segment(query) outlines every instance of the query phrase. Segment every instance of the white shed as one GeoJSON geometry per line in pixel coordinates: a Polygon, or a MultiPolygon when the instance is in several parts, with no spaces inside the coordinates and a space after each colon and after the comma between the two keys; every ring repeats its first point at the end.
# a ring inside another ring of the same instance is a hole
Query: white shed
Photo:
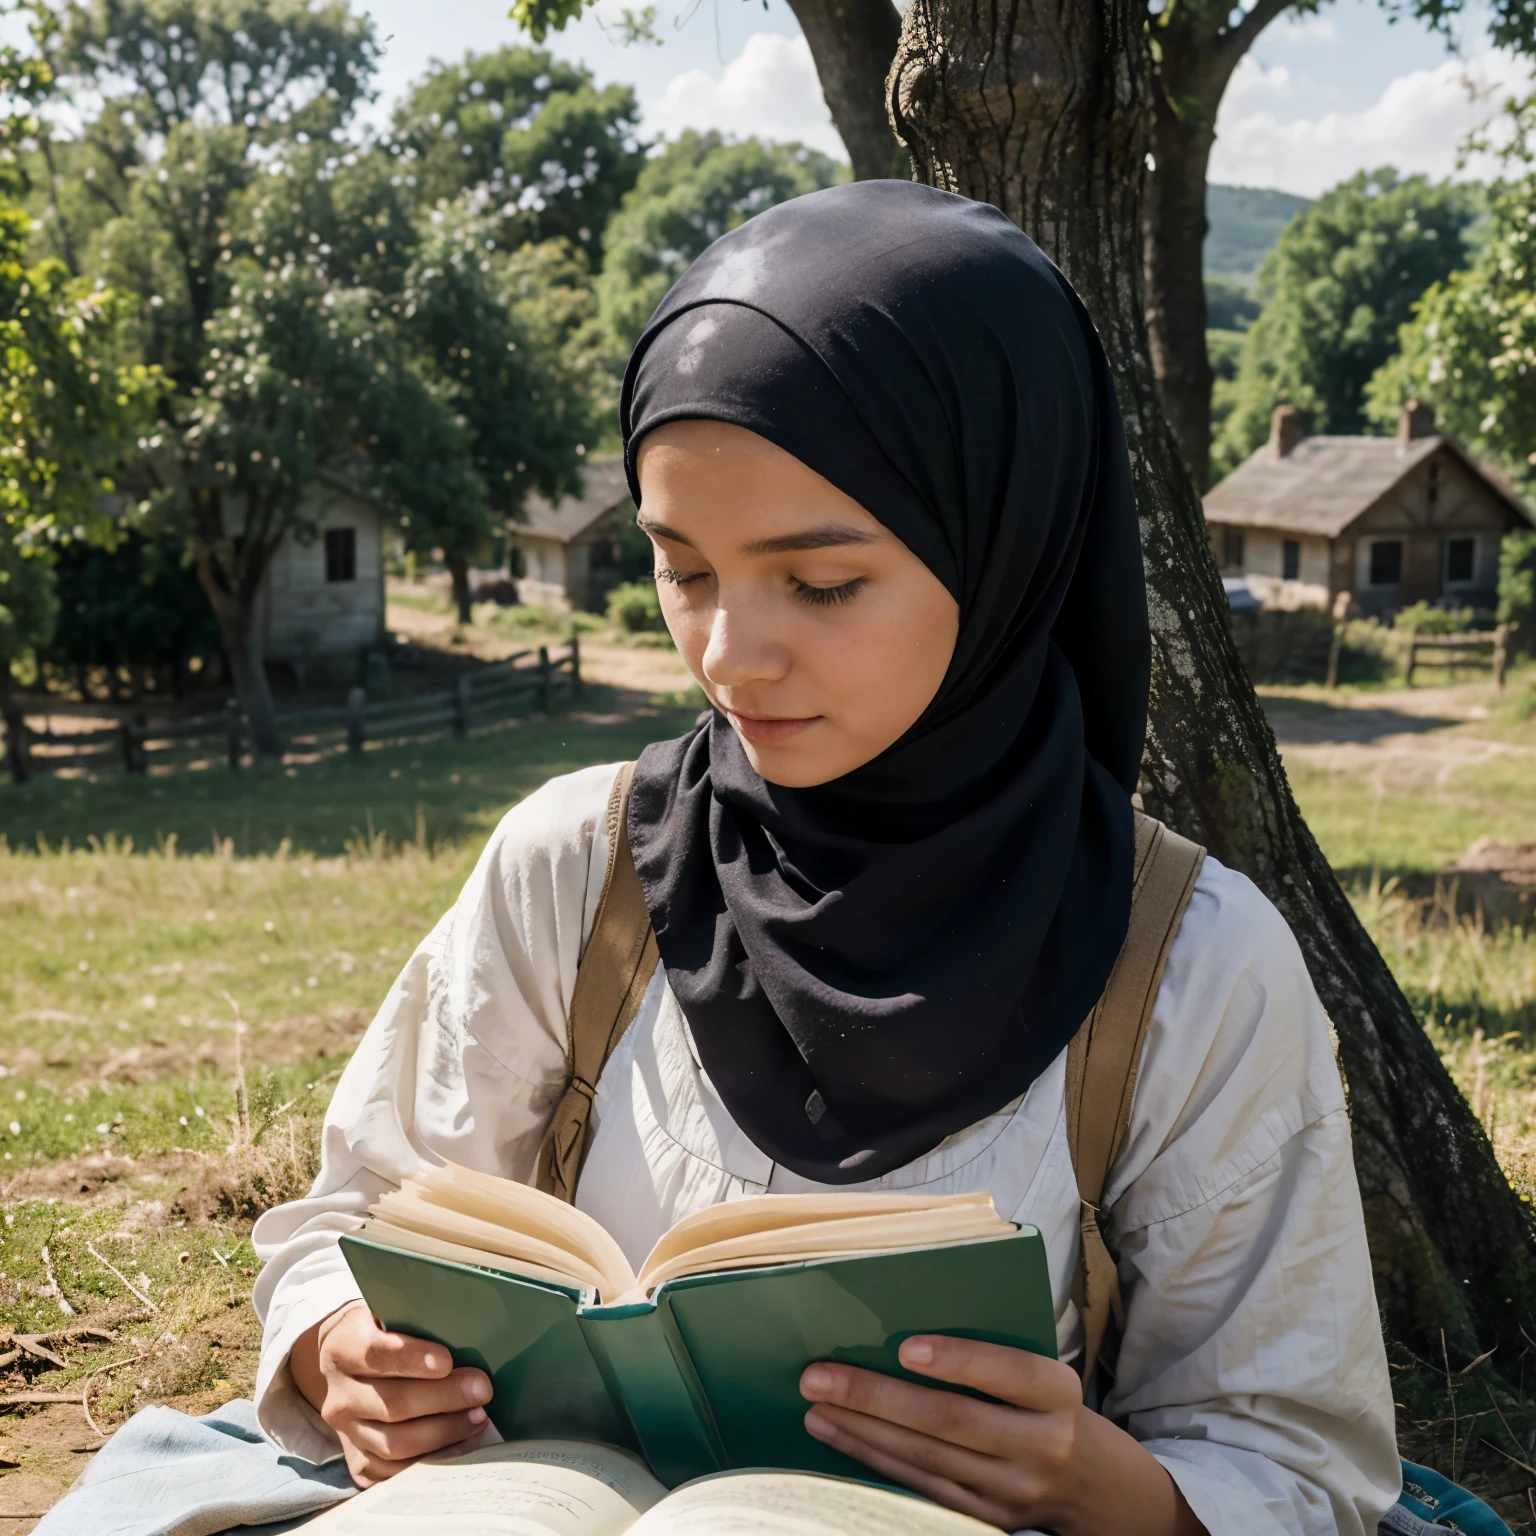
{"type": "Polygon", "coordinates": [[[264,659],[288,663],[302,670],[310,660],[324,656],[358,655],[382,641],[385,630],[383,539],[386,513],[379,503],[340,477],[322,471],[305,494],[303,511],[317,532],[313,540],[287,536],[274,556],[263,595],[260,621],[264,659]]]}

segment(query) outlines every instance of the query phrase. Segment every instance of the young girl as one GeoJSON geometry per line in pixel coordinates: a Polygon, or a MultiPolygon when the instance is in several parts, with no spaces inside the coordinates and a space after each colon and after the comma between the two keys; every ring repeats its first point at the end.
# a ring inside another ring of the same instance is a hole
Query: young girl
{"type": "MultiPolygon", "coordinates": [[[[687,737],[647,748],[636,767],[626,825],[662,962],[601,1078],[577,1200],[638,1262],[669,1225],[707,1205],[765,1191],[989,1191],[1002,1214],[1041,1228],[1050,1256],[1061,1362],[955,1338],[910,1339],[901,1358],[915,1373],[981,1390],[981,1400],[827,1364],[803,1373],[807,1431],[886,1477],[1007,1530],[1042,1527],[1066,1536],[1372,1532],[1398,1491],[1392,1408],[1340,1081],[1325,1018],[1286,924],[1248,880],[1206,859],[1170,952],[1141,1055],[1128,1131],[1104,1197],[1127,1312],[1114,1385],[1094,1413],[1073,1367],[1084,1332],[1071,1296],[1081,1228],[1064,1114],[1066,1046],[1099,998],[1126,937],[1151,642],[1127,455],[1105,358],[1083,308],[1039,250],[995,209],[908,183],[841,186],[768,211],[713,245],[666,298],[631,358],[621,403],[627,467],[672,637],[713,708],[687,737]]],[[[566,1074],[567,1010],[606,869],[611,764],[555,779],[506,815],[457,902],[408,963],[336,1090],[314,1192],[257,1224],[265,1341],[257,1392],[259,1422],[282,1449],[318,1462],[342,1456],[359,1484],[484,1434],[489,1381],[431,1344],[376,1329],[336,1245],[385,1190],[444,1159],[527,1181],[566,1074]]]]}

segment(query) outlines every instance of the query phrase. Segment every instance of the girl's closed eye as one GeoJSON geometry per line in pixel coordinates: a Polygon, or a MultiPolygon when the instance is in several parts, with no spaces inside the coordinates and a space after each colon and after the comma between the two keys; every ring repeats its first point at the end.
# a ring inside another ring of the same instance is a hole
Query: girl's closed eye
{"type": "Polygon", "coordinates": [[[796,595],[804,602],[817,606],[829,606],[844,603],[854,596],[865,585],[866,577],[857,577],[833,586],[822,586],[809,583],[796,578],[790,578],[796,595]]]}
{"type": "Polygon", "coordinates": [[[708,575],[707,571],[688,572],[665,566],[658,566],[655,571],[655,579],[676,586],[682,586],[698,580],[708,575]]]}

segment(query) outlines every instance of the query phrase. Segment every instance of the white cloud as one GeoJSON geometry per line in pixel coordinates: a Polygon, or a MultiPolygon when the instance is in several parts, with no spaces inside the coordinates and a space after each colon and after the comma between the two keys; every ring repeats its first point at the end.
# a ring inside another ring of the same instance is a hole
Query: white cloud
{"type": "MultiPolygon", "coordinates": [[[[1455,172],[1458,148],[1468,134],[1486,125],[1507,98],[1530,88],[1530,67],[1501,52],[1487,49],[1468,59],[1449,59],[1436,67],[1411,71],[1391,81],[1374,102],[1357,112],[1331,112],[1317,117],[1284,119],[1267,100],[1283,94],[1284,85],[1254,61],[1245,58],[1234,78],[1220,112],[1210,174],[1212,180],[1315,194],[1360,170],[1391,164],[1404,171],[1444,176],[1455,172]]],[[[1467,173],[1487,176],[1492,167],[1473,163],[1467,173]]]]}
{"type": "Polygon", "coordinates": [[[747,39],[741,53],[716,74],[697,68],[672,76],[659,98],[644,102],[645,129],[673,136],[685,128],[714,129],[739,137],[753,135],[774,140],[798,140],[843,160],[847,154],[829,116],[805,38],[771,33],[754,33],[747,39]]]}

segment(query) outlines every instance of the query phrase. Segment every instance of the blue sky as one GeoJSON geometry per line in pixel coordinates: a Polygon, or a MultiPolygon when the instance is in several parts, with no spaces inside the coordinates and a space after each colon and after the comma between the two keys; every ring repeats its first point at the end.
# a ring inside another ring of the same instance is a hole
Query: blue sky
{"type": "MultiPolygon", "coordinates": [[[[1314,16],[1272,24],[1235,77],[1222,111],[1213,177],[1311,194],[1360,168],[1392,162],[1403,168],[1447,175],[1454,169],[1457,143],[1528,77],[1523,67],[1488,48],[1480,12],[1469,13],[1458,54],[1449,54],[1444,40],[1410,19],[1393,23],[1372,0],[1335,0],[1314,16]]],[[[598,9],[551,41],[554,52],[586,63],[600,80],[634,83],[651,133],[669,133],[688,125],[803,140],[840,154],[799,27],[781,0],[700,0],[660,4],[662,47],[623,47],[602,24],[603,13],[616,14],[623,0],[599,0],[598,9]]],[[[518,37],[499,0],[363,0],[390,40],[382,79],[384,107],[434,56],[451,57],[518,37]]]]}
{"type": "MultiPolygon", "coordinates": [[[[1212,178],[1313,194],[1358,169],[1386,164],[1437,175],[1453,173],[1459,141],[1491,116],[1500,101],[1529,82],[1525,66],[1488,48],[1481,12],[1471,11],[1463,27],[1459,53],[1449,53],[1444,40],[1410,19],[1392,24],[1376,0],[1333,0],[1313,16],[1272,24],[1239,70],[1222,107],[1212,178]]],[[[672,134],[688,126],[806,141],[841,157],[842,150],[819,91],[806,44],[783,0],[659,0],[661,47],[623,46],[603,23],[604,14],[616,15],[626,0],[598,0],[598,6],[549,43],[558,55],[585,63],[601,82],[620,81],[635,85],[649,135],[672,134]]],[[[353,0],[372,14],[387,41],[377,118],[433,57],[448,58],[522,39],[505,14],[508,0],[353,0]]]]}

